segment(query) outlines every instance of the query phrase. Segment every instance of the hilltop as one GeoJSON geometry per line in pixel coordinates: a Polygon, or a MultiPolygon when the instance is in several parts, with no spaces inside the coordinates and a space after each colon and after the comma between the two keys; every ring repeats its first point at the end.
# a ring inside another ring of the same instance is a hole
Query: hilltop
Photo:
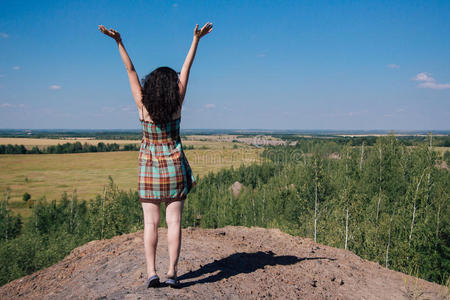
{"type": "MultiPolygon", "coordinates": [[[[268,229],[256,227],[227,226],[223,228],[213,229],[183,228],[183,239],[178,274],[182,284],[182,289],[172,289],[168,287],[149,289],[145,287],[146,276],[143,243],[143,231],[117,236],[107,240],[95,240],[75,249],[61,261],[45,269],[6,284],[0,288],[0,299],[179,299],[252,299],[256,298],[293,299],[446,299],[449,295],[446,287],[384,268],[376,263],[365,260],[349,251],[315,243],[309,238],[295,237],[275,229],[268,229]]],[[[157,252],[157,271],[163,281],[168,261],[166,228],[159,228],[159,242],[157,252]]]]}

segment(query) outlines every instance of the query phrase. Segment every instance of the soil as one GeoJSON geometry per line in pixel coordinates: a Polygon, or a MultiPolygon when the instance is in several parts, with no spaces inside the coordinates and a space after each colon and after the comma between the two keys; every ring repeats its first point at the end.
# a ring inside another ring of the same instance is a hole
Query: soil
{"type": "MultiPolygon", "coordinates": [[[[158,288],[146,288],[145,283],[147,278],[143,242],[143,231],[117,236],[107,240],[95,240],[75,249],[61,261],[47,268],[8,283],[0,288],[0,299],[448,299],[450,293],[446,287],[384,268],[376,263],[365,260],[349,251],[315,243],[309,238],[295,237],[276,229],[254,228],[226,226],[218,229],[185,228],[182,232],[182,245],[178,268],[178,273],[182,288],[176,289],[165,286],[158,288]]],[[[159,228],[159,241],[157,251],[157,271],[163,282],[168,264],[166,228],[159,228]]]]}

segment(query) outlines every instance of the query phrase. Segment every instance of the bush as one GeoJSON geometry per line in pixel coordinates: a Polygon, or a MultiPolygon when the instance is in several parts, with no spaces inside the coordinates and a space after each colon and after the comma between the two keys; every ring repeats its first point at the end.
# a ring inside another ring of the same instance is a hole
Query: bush
{"type": "Polygon", "coordinates": [[[26,202],[31,198],[31,195],[27,192],[25,192],[22,197],[23,201],[26,202]]]}

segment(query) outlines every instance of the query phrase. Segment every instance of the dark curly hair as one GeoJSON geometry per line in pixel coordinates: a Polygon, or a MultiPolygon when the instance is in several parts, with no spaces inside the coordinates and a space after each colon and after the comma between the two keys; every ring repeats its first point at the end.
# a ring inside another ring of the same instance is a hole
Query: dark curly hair
{"type": "Polygon", "coordinates": [[[172,120],[173,115],[180,107],[180,96],[178,84],[178,73],[169,67],[159,67],[144,77],[141,82],[143,86],[142,91],[142,102],[149,113],[152,120],[156,123],[166,123],[172,120]]]}

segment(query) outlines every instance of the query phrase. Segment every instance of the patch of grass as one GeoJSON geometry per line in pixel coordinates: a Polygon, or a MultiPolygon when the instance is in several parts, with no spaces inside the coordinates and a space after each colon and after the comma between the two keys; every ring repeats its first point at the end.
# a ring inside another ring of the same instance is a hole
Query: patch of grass
{"type": "Polygon", "coordinates": [[[60,184],[55,187],[57,188],[64,188],[71,187],[69,185],[65,184],[60,184]]]}

